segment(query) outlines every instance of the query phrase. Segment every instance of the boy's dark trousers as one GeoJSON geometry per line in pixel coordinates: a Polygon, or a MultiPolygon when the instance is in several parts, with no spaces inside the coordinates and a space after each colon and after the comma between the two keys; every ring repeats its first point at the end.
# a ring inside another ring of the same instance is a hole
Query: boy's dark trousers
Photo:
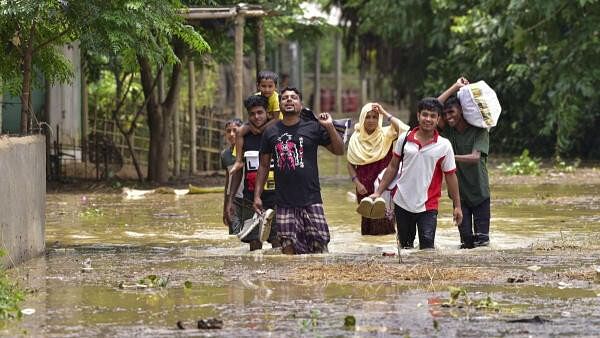
{"type": "Polygon", "coordinates": [[[478,205],[474,207],[468,207],[465,203],[461,203],[461,207],[463,215],[462,223],[459,225],[459,229],[461,242],[461,247],[468,248],[472,248],[478,245],[484,244],[489,242],[490,210],[490,199],[488,198],[478,205]]]}
{"type": "Polygon", "coordinates": [[[437,222],[437,210],[430,210],[418,213],[412,213],[396,205],[395,206],[395,215],[397,227],[398,237],[402,248],[413,248],[417,229],[418,227],[419,245],[419,249],[433,249],[437,222]]]}

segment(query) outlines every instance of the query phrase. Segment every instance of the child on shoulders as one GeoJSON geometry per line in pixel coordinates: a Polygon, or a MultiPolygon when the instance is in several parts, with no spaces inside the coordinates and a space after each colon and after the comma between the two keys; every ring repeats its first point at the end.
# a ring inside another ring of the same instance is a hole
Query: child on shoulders
{"type": "MultiPolygon", "coordinates": [[[[235,149],[243,149],[244,137],[250,132],[255,135],[260,134],[270,126],[282,118],[279,106],[279,96],[276,90],[277,87],[278,77],[277,73],[266,70],[259,72],[256,83],[258,92],[254,95],[260,95],[265,96],[268,100],[267,116],[268,122],[264,125],[258,128],[246,122],[242,127],[238,129],[236,137],[235,149]]],[[[241,151],[235,151],[236,160],[230,172],[233,173],[243,168],[243,155],[241,151]]]]}

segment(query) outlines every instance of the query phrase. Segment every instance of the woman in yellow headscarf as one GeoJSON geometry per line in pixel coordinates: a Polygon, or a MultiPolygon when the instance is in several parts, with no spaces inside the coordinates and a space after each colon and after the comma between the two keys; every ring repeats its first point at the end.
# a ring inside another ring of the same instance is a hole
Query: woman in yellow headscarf
{"type": "MultiPolygon", "coordinates": [[[[355,126],[355,130],[350,139],[347,153],[348,165],[348,171],[352,181],[356,187],[357,203],[374,192],[374,183],[379,173],[386,168],[392,157],[393,142],[397,139],[399,133],[408,130],[409,126],[385,111],[379,103],[367,103],[362,107],[358,123],[355,126]],[[390,122],[390,126],[383,127],[383,121],[384,116],[390,122]]],[[[394,227],[393,212],[382,219],[371,219],[362,217],[361,230],[362,235],[383,235],[395,233],[394,227]]]]}

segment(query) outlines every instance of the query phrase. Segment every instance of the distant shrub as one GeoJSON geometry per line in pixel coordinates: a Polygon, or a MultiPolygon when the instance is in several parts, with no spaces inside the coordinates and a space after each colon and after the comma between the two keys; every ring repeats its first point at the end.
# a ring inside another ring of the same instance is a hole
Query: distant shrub
{"type": "Polygon", "coordinates": [[[554,169],[557,171],[570,173],[575,171],[575,170],[580,164],[581,160],[577,158],[570,164],[569,164],[559,156],[556,156],[554,163],[554,169]]]}
{"type": "Polygon", "coordinates": [[[511,175],[539,175],[541,171],[540,170],[540,159],[530,158],[528,149],[524,149],[521,155],[513,159],[513,162],[509,164],[503,163],[499,166],[499,169],[503,170],[504,173],[511,175]]]}

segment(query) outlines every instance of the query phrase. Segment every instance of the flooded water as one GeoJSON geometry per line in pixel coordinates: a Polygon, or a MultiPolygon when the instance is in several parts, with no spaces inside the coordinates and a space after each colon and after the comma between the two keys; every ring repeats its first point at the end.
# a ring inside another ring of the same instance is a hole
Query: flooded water
{"type": "Polygon", "coordinates": [[[353,188],[346,180],[331,180],[323,183],[324,205],[332,236],[329,254],[289,257],[269,248],[253,253],[234,236],[229,236],[221,220],[222,194],[180,196],[153,194],[137,199],[111,194],[48,194],[46,226],[47,254],[9,272],[29,292],[22,308],[35,308],[35,313],[10,323],[0,333],[11,336],[77,337],[86,336],[230,336],[234,337],[393,336],[427,337],[464,336],[600,336],[600,277],[594,281],[594,269],[600,269],[600,249],[577,245],[571,250],[554,250],[549,243],[583,243],[600,230],[600,185],[493,185],[491,247],[458,251],[458,232],[452,224],[449,201],[444,197],[440,209],[435,251],[402,250],[403,264],[407,266],[425,265],[460,270],[476,267],[490,270],[489,275],[456,280],[401,280],[389,278],[348,280],[328,273],[320,280],[304,276],[302,271],[316,266],[329,267],[372,264],[391,269],[399,265],[397,257],[383,257],[382,252],[396,252],[394,236],[360,236],[360,220],[348,193],[353,188]],[[196,321],[209,318],[223,319],[222,330],[198,330],[196,321]],[[168,281],[165,287],[142,288],[140,281],[151,274],[168,281]],[[442,304],[451,300],[448,286],[463,287],[463,304],[442,304]],[[356,326],[344,327],[344,318],[350,315],[356,318],[356,326]],[[489,297],[494,302],[480,308],[474,304],[489,297]],[[508,277],[521,278],[521,282],[507,283],[508,277]],[[593,278],[574,278],[579,273],[593,278]],[[186,330],[177,329],[178,320],[186,330]]]}

